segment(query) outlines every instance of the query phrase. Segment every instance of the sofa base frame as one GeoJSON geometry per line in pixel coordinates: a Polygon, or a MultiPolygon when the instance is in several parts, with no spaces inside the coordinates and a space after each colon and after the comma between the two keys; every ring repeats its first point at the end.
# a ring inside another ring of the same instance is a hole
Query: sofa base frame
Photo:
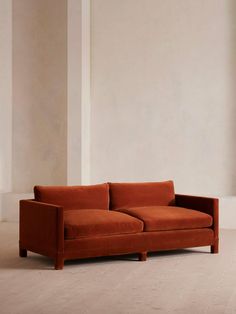
{"type": "Polygon", "coordinates": [[[211,245],[211,253],[213,254],[217,254],[219,251],[219,240],[218,240],[213,244],[215,245],[211,245]]]}
{"type": "Polygon", "coordinates": [[[58,256],[55,260],[54,262],[54,266],[55,270],[62,270],[64,266],[64,258],[62,256],[58,256]]]}
{"type": "Polygon", "coordinates": [[[139,253],[139,261],[146,261],[147,259],[147,252],[143,252],[139,253]]]}
{"type": "MultiPolygon", "coordinates": [[[[57,270],[61,270],[64,268],[64,264],[65,260],[63,256],[57,256],[54,260],[54,269],[57,270]]],[[[145,261],[147,260],[147,256],[148,252],[142,252],[138,253],[138,260],[141,261],[145,261]]],[[[210,246],[210,252],[214,254],[216,254],[219,252],[218,243],[218,242],[213,245],[210,246]]],[[[19,248],[19,256],[23,258],[26,258],[27,256],[27,250],[22,248],[19,248]]],[[[81,259],[80,257],[79,259],[81,259]]]]}
{"type": "Polygon", "coordinates": [[[23,248],[20,247],[19,250],[19,256],[22,257],[27,257],[27,250],[23,248]]]}
{"type": "Polygon", "coordinates": [[[137,234],[127,234],[110,236],[92,237],[68,240],[64,239],[61,251],[56,249],[51,250],[47,250],[44,248],[39,248],[38,245],[32,245],[26,241],[19,241],[19,253],[20,257],[27,257],[27,251],[31,251],[48,257],[54,259],[54,267],[57,271],[63,269],[65,260],[81,259],[88,258],[106,256],[110,256],[132,254],[138,254],[139,261],[146,261],[148,252],[154,252],[205,246],[210,246],[211,253],[218,253],[218,238],[214,238],[214,231],[211,229],[206,228],[202,229],[183,230],[173,231],[144,232],[137,234]]]}

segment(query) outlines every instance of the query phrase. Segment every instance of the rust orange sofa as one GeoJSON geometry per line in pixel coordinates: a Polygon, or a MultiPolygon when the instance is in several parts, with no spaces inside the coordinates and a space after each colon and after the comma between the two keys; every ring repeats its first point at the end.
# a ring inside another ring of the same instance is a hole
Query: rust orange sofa
{"type": "Polygon", "coordinates": [[[173,181],[164,182],[136,183],[108,183],[86,186],[34,186],[35,200],[20,200],[20,228],[19,253],[21,257],[26,257],[29,250],[52,258],[55,263],[55,269],[62,269],[66,260],[92,257],[138,253],[140,260],[146,260],[147,252],[202,246],[210,246],[212,253],[218,253],[218,199],[204,197],[175,194],[173,181]]]}

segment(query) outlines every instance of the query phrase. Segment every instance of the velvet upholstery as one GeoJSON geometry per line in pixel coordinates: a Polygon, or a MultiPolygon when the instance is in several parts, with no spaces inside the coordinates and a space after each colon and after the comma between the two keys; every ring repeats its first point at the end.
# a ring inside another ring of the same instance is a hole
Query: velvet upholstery
{"type": "Polygon", "coordinates": [[[64,252],[64,221],[63,208],[59,206],[37,202],[33,200],[20,200],[20,220],[19,229],[20,239],[19,244],[20,248],[25,249],[51,257],[55,258],[64,252]]]}
{"type": "Polygon", "coordinates": [[[173,181],[167,181],[163,182],[156,182],[134,183],[109,183],[110,191],[110,209],[126,208],[144,206],[162,206],[173,205],[175,199],[174,190],[174,186],[173,181]]]}
{"type": "Polygon", "coordinates": [[[119,212],[122,212],[137,218],[144,222],[144,231],[153,231],[176,230],[189,229],[211,227],[213,220],[211,216],[205,213],[200,212],[195,210],[185,208],[172,206],[150,206],[148,207],[140,207],[128,208],[120,209],[119,212]]]}
{"type": "Polygon", "coordinates": [[[35,200],[20,200],[20,228],[19,253],[21,257],[27,257],[27,250],[47,256],[54,259],[55,269],[62,269],[66,259],[71,259],[120,254],[139,253],[139,260],[145,260],[148,252],[162,250],[176,249],[209,245],[212,253],[218,253],[219,233],[219,222],[218,199],[175,194],[172,180],[167,182],[145,183],[112,183],[89,186],[67,187],[51,187],[35,186],[35,200]],[[131,211],[126,213],[125,209],[131,211]]]}
{"type": "Polygon", "coordinates": [[[201,212],[206,213],[212,216],[213,220],[212,228],[214,231],[214,245],[212,246],[212,250],[213,254],[218,252],[219,238],[219,200],[216,198],[205,197],[197,196],[186,195],[176,194],[175,197],[176,206],[182,206],[188,208],[197,210],[201,212]]]}
{"type": "Polygon", "coordinates": [[[145,232],[134,234],[128,234],[108,236],[90,237],[82,237],[78,239],[70,240],[65,240],[65,259],[87,258],[93,256],[104,256],[133,253],[145,251],[153,252],[161,250],[169,250],[183,248],[212,245],[214,242],[214,234],[212,229],[206,228],[202,228],[200,229],[183,230],[173,231],[145,232]]]}
{"type": "Polygon", "coordinates": [[[109,187],[107,183],[103,183],[105,184],[101,184],[86,186],[34,186],[35,199],[36,201],[53,204],[61,206],[66,210],[73,209],[102,209],[109,210],[109,187]]]}
{"type": "Polygon", "coordinates": [[[80,210],[82,211],[74,210],[66,211],[64,216],[65,234],[65,239],[75,239],[81,237],[91,236],[95,237],[97,236],[112,235],[121,234],[138,233],[143,231],[143,223],[142,221],[131,216],[123,213],[112,211],[104,211],[93,209],[87,210],[80,210]]]}

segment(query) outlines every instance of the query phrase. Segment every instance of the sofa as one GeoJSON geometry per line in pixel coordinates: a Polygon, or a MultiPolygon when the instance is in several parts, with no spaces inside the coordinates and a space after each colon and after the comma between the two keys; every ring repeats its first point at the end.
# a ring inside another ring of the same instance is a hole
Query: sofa
{"type": "Polygon", "coordinates": [[[212,253],[218,253],[219,230],[218,219],[218,199],[213,198],[175,194],[173,181],[163,182],[125,183],[108,183],[85,186],[34,186],[34,200],[20,200],[19,249],[19,255],[27,258],[27,251],[35,252],[53,259],[55,269],[63,269],[65,260],[78,259],[94,257],[137,253],[140,261],[145,261],[147,257],[147,252],[178,249],[203,246],[210,246],[212,253]]]}

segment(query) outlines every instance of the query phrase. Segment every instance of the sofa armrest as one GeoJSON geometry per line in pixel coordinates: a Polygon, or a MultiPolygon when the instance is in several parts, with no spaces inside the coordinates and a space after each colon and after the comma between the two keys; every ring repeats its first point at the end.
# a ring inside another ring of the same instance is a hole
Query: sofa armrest
{"type": "Polygon", "coordinates": [[[198,196],[184,195],[176,194],[175,196],[175,200],[176,206],[188,208],[200,211],[208,214],[212,216],[213,218],[213,229],[215,234],[215,238],[218,238],[219,220],[219,200],[216,198],[204,197],[198,196]]]}
{"type": "Polygon", "coordinates": [[[54,258],[59,255],[63,254],[64,248],[64,222],[63,209],[62,207],[50,204],[42,203],[32,200],[21,200],[20,203],[20,240],[19,242],[20,248],[28,250],[54,258]]]}
{"type": "Polygon", "coordinates": [[[175,194],[175,200],[176,206],[188,208],[197,210],[208,214],[214,217],[214,216],[218,215],[218,199],[216,198],[197,196],[187,195],[175,194]]]}

